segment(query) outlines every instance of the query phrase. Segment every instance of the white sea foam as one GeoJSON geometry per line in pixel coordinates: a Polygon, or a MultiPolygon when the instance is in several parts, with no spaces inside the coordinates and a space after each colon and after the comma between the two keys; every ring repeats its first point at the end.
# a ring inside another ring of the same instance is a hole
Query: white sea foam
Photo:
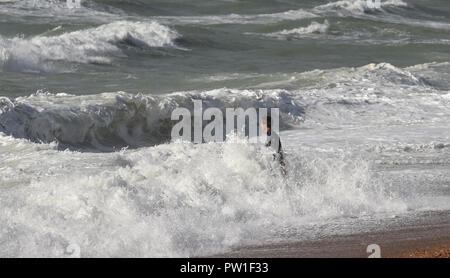
{"type": "Polygon", "coordinates": [[[290,10],[282,12],[270,14],[256,14],[252,15],[242,14],[215,15],[197,16],[159,16],[155,18],[159,21],[164,22],[172,24],[198,24],[203,25],[226,24],[265,24],[274,23],[286,20],[297,20],[317,17],[317,15],[311,12],[301,9],[297,10],[290,10]]]}
{"type": "Polygon", "coordinates": [[[284,30],[268,34],[266,35],[269,36],[280,38],[304,37],[313,34],[325,34],[328,30],[330,26],[330,25],[327,19],[323,23],[319,23],[315,21],[314,21],[309,25],[306,27],[301,27],[293,29],[288,30],[284,30]]]}
{"type": "Polygon", "coordinates": [[[55,62],[59,61],[64,62],[91,63],[110,63],[114,57],[124,56],[118,45],[120,43],[127,43],[139,47],[175,47],[174,41],[179,36],[177,32],[167,27],[156,22],[139,22],[120,21],[102,25],[98,27],[71,32],[56,36],[36,36],[29,38],[18,37],[10,38],[0,37],[0,69],[8,71],[25,71],[29,70],[38,71],[46,71],[51,70],[55,62]]]}
{"type": "Polygon", "coordinates": [[[381,10],[386,7],[394,6],[399,7],[404,7],[408,4],[401,0],[395,0],[379,1],[380,6],[375,5],[376,1],[368,0],[343,0],[341,1],[331,2],[327,4],[317,6],[312,10],[319,12],[327,11],[331,11],[335,12],[336,11],[340,12],[344,11],[352,13],[364,13],[368,11],[377,10],[381,10]]]}
{"type": "Polygon", "coordinates": [[[282,90],[264,91],[219,89],[205,92],[181,92],[163,96],[141,95],[134,95],[123,92],[109,93],[87,96],[78,96],[63,94],[36,93],[28,97],[21,97],[12,101],[7,98],[0,98],[0,129],[17,137],[46,142],[56,141],[76,146],[89,146],[97,148],[126,145],[137,146],[161,143],[170,140],[171,116],[172,111],[178,107],[186,107],[192,109],[192,99],[202,99],[205,108],[210,107],[280,107],[285,121],[293,123],[301,119],[303,110],[292,102],[292,96],[282,90]]]}
{"type": "MultiPolygon", "coordinates": [[[[287,81],[279,80],[274,86],[296,87],[297,83],[311,84],[300,89],[219,89],[203,91],[178,92],[159,96],[140,94],[136,95],[120,92],[79,96],[64,94],[37,93],[27,97],[20,97],[15,99],[3,98],[0,107],[0,129],[8,134],[37,141],[50,142],[55,141],[79,147],[109,148],[113,146],[138,146],[156,144],[170,140],[170,130],[173,123],[170,119],[171,113],[177,106],[192,109],[194,99],[202,100],[205,109],[209,107],[218,107],[224,109],[228,107],[258,108],[265,107],[280,107],[282,129],[290,126],[313,127],[333,127],[403,123],[404,124],[419,123],[438,124],[449,120],[447,91],[442,91],[433,87],[421,76],[406,69],[399,68],[387,63],[366,65],[362,67],[312,71],[285,77],[287,81]]],[[[262,87],[269,88],[270,84],[263,83],[262,87]]]]}
{"type": "Polygon", "coordinates": [[[385,22],[398,24],[402,24],[420,27],[426,27],[436,29],[441,29],[450,30],[450,24],[443,22],[421,19],[411,18],[407,16],[399,15],[388,11],[388,8],[399,7],[408,7],[407,3],[401,0],[395,0],[381,1],[379,7],[376,6],[365,0],[343,0],[341,1],[331,2],[327,4],[317,6],[312,9],[311,12],[321,16],[337,15],[343,17],[351,16],[364,19],[368,19],[381,22],[385,22]],[[373,14],[374,11],[378,14],[373,14]]]}
{"type": "Polygon", "coordinates": [[[78,22],[81,20],[84,22],[103,23],[110,22],[114,20],[118,20],[126,16],[124,12],[119,9],[114,8],[110,6],[106,9],[102,6],[87,0],[81,1],[81,6],[69,6],[66,1],[54,0],[9,0],[7,1],[0,1],[3,4],[0,13],[4,16],[0,17],[0,23],[3,19],[12,18],[19,22],[26,22],[25,18],[32,17],[35,22],[44,23],[54,21],[60,21],[65,23],[70,22],[78,22]]]}
{"type": "MultiPolygon", "coordinates": [[[[265,149],[242,141],[237,143],[215,143],[196,145],[185,143],[170,144],[106,154],[96,153],[59,152],[45,145],[38,149],[36,144],[1,136],[0,152],[7,157],[1,162],[0,219],[2,226],[0,232],[1,256],[65,256],[64,252],[69,244],[79,244],[82,257],[111,256],[192,256],[223,252],[231,247],[245,243],[255,243],[278,227],[286,225],[300,226],[312,220],[321,221],[338,216],[353,216],[370,215],[384,211],[399,213],[407,208],[398,196],[390,195],[385,188],[370,176],[367,162],[345,151],[335,157],[301,148],[302,156],[293,157],[292,178],[283,180],[265,149]]],[[[306,232],[303,237],[312,236],[306,232]]]]}
{"type": "Polygon", "coordinates": [[[80,96],[39,93],[26,97],[0,99],[0,172],[0,256],[66,256],[67,245],[78,244],[81,257],[190,256],[220,253],[236,246],[263,243],[284,228],[301,230],[295,240],[314,239],[319,236],[349,232],[332,222],[365,217],[374,218],[424,210],[448,210],[448,196],[444,194],[448,182],[449,142],[447,123],[450,119],[449,91],[437,89],[420,77],[420,70],[438,67],[434,64],[404,68],[383,63],[354,68],[317,70],[296,75],[294,79],[317,79],[301,90],[220,89],[207,91],[180,92],[159,96],[126,94],[122,92],[80,96]],[[105,153],[97,152],[109,143],[105,139],[117,136],[132,144],[151,137],[140,136],[164,123],[173,108],[190,105],[193,99],[202,99],[207,107],[279,107],[284,121],[299,127],[314,127],[280,132],[289,174],[283,178],[269,151],[262,146],[248,143],[242,139],[219,143],[197,144],[177,142],[105,153]],[[93,134],[93,138],[105,137],[95,152],[61,150],[59,143],[32,143],[28,139],[52,141],[56,138],[83,147],[85,134],[93,134]],[[385,165],[400,167],[414,164],[415,171],[379,171],[385,165]],[[333,226],[332,232],[319,229],[324,222],[333,226]]]}

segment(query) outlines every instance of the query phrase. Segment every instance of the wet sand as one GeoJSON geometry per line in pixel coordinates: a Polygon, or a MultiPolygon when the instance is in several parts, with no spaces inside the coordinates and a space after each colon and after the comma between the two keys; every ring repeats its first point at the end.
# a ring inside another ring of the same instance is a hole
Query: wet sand
{"type": "Polygon", "coordinates": [[[401,258],[450,258],[450,245],[444,247],[431,249],[427,250],[417,250],[413,252],[405,254],[402,255],[401,258]]]}
{"type": "Polygon", "coordinates": [[[385,258],[406,257],[415,257],[419,258],[430,257],[449,257],[450,251],[450,216],[448,211],[428,215],[430,216],[418,222],[388,230],[346,235],[339,235],[326,238],[320,240],[270,244],[257,246],[248,246],[236,249],[227,253],[217,255],[213,257],[256,258],[368,258],[373,252],[367,253],[367,247],[371,244],[377,244],[380,248],[380,256],[385,258]]]}

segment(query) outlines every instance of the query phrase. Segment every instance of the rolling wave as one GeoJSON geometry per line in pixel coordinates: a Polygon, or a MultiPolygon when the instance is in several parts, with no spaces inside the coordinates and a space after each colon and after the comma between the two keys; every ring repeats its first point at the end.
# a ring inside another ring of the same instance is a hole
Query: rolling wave
{"type": "Polygon", "coordinates": [[[297,20],[317,17],[317,15],[311,12],[301,9],[296,10],[290,10],[282,12],[277,13],[265,14],[256,14],[252,15],[240,14],[216,15],[196,16],[160,16],[156,17],[157,20],[171,24],[182,24],[205,25],[228,24],[267,24],[274,23],[286,20],[297,20]]]}
{"type": "Polygon", "coordinates": [[[127,146],[137,147],[159,144],[170,141],[170,132],[174,123],[170,120],[172,111],[178,107],[193,108],[193,100],[203,100],[204,109],[211,107],[218,107],[224,109],[229,107],[256,108],[280,107],[282,129],[292,126],[310,127],[315,126],[337,127],[348,125],[371,125],[421,122],[431,124],[444,121],[450,116],[446,108],[448,104],[448,91],[442,91],[433,87],[423,78],[407,70],[386,63],[372,64],[358,68],[346,68],[322,71],[318,70],[299,74],[294,78],[289,78],[289,82],[302,82],[306,80],[311,84],[311,78],[316,78],[318,82],[298,90],[268,89],[219,89],[207,91],[180,92],[159,96],[139,94],[135,95],[122,92],[80,96],[61,94],[38,93],[30,96],[11,99],[2,97],[0,109],[0,128],[4,133],[38,142],[58,142],[65,146],[70,146],[108,151],[127,146]]]}
{"type": "Polygon", "coordinates": [[[54,62],[98,63],[103,64],[111,63],[114,57],[122,57],[126,55],[121,51],[119,44],[124,43],[141,48],[160,47],[176,47],[175,40],[180,36],[177,32],[167,27],[156,22],[139,22],[119,21],[102,25],[98,27],[65,33],[57,36],[44,36],[40,35],[29,38],[23,38],[19,37],[11,38],[5,38],[0,36],[0,69],[4,71],[50,71],[55,68],[54,62]]]}
{"type": "Polygon", "coordinates": [[[127,16],[121,9],[110,6],[101,5],[91,1],[82,0],[80,6],[72,6],[65,0],[5,0],[0,2],[1,7],[0,12],[2,15],[0,18],[0,22],[4,21],[7,22],[9,18],[13,18],[17,22],[26,22],[26,18],[32,17],[35,23],[41,22],[42,23],[59,21],[62,24],[69,22],[80,22],[80,21],[96,23],[105,23],[122,19],[127,16]]]}
{"type": "Polygon", "coordinates": [[[271,92],[246,91],[221,89],[199,93],[176,93],[163,96],[141,95],[134,95],[122,92],[104,94],[89,96],[78,96],[63,94],[38,93],[25,98],[18,98],[12,101],[7,98],[1,98],[0,127],[3,131],[16,137],[29,139],[36,142],[51,142],[55,141],[65,145],[103,150],[113,150],[127,146],[145,146],[158,144],[170,141],[170,133],[174,122],[170,121],[172,111],[179,106],[193,109],[193,99],[203,100],[204,108],[217,106],[221,108],[232,107],[280,107],[287,120],[300,120],[303,111],[301,107],[293,103],[290,95],[282,90],[275,90],[271,92]]]}
{"type": "Polygon", "coordinates": [[[303,37],[306,35],[317,34],[324,34],[328,31],[330,26],[329,22],[326,19],[323,23],[319,23],[315,21],[314,21],[309,25],[306,27],[301,27],[293,29],[288,30],[284,30],[268,34],[266,35],[269,36],[280,38],[303,37]]]}
{"type": "Polygon", "coordinates": [[[414,8],[414,6],[410,7],[407,3],[401,0],[396,0],[380,1],[380,6],[374,5],[375,1],[357,0],[342,0],[340,1],[332,2],[314,7],[311,12],[323,16],[332,16],[336,15],[340,17],[352,17],[390,23],[407,25],[419,27],[423,27],[448,30],[450,29],[450,24],[443,22],[426,19],[430,17],[424,12],[419,10],[420,18],[417,18],[405,10],[407,8],[414,8]],[[403,10],[397,11],[391,8],[403,8],[403,10]]]}
{"type": "Polygon", "coordinates": [[[401,0],[396,0],[378,1],[379,5],[377,5],[377,1],[367,0],[340,0],[342,1],[331,2],[327,4],[317,6],[313,8],[313,10],[321,13],[324,12],[340,12],[338,13],[346,12],[356,14],[362,14],[374,11],[383,11],[387,7],[406,7],[408,4],[401,0]]]}

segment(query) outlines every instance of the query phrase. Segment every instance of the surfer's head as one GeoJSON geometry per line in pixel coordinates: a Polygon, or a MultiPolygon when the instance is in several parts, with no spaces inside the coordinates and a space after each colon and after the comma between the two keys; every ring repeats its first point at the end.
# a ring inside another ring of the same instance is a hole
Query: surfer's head
{"type": "Polygon", "coordinates": [[[263,131],[268,132],[271,130],[271,116],[267,116],[267,117],[261,119],[260,126],[263,131]]]}

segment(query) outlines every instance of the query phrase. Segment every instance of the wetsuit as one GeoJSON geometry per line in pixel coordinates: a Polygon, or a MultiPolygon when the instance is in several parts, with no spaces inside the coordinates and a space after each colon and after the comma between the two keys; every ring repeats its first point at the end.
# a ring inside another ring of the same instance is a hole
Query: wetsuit
{"type": "Polygon", "coordinates": [[[274,158],[276,160],[280,163],[282,171],[283,174],[287,174],[286,173],[284,158],[281,142],[279,135],[275,132],[271,132],[270,129],[267,133],[267,140],[265,145],[266,147],[270,147],[275,151],[274,158]],[[272,143],[273,141],[275,144],[274,146],[272,143]],[[277,147],[276,142],[278,142],[278,146],[277,147]]]}

